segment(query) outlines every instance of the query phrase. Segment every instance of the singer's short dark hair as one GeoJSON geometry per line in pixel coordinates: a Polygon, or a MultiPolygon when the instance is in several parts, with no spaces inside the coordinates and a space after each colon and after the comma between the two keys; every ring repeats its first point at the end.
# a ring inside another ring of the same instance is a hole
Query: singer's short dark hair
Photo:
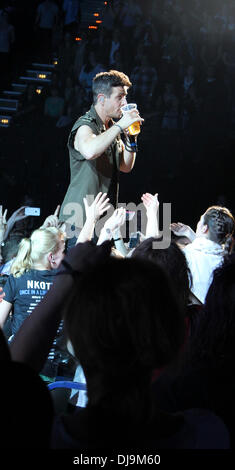
{"type": "Polygon", "coordinates": [[[119,86],[123,87],[125,86],[129,88],[132,84],[129,79],[129,77],[122,72],[114,70],[111,70],[107,72],[101,72],[97,74],[93,79],[92,87],[93,97],[93,103],[96,104],[97,100],[98,94],[103,93],[105,96],[110,97],[113,87],[117,87],[119,86]]]}

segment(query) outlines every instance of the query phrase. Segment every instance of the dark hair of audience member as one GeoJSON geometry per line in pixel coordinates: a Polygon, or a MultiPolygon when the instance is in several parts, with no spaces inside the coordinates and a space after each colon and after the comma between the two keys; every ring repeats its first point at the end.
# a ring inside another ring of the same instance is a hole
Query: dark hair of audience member
{"type": "Polygon", "coordinates": [[[24,234],[14,234],[10,236],[5,240],[1,250],[2,253],[3,263],[4,264],[13,259],[17,254],[19,247],[20,241],[21,243],[22,238],[24,238],[24,234]]]}
{"type": "Polygon", "coordinates": [[[210,206],[206,211],[203,216],[204,222],[209,228],[210,240],[211,240],[219,244],[224,244],[225,254],[227,254],[230,252],[233,240],[232,236],[235,228],[235,220],[231,212],[227,208],[219,206],[210,206]]]}
{"type": "Polygon", "coordinates": [[[184,324],[184,313],[179,306],[167,277],[161,268],[146,260],[131,259],[117,259],[112,257],[103,265],[98,265],[92,270],[80,276],[75,286],[70,305],[65,316],[65,325],[68,337],[71,342],[77,358],[80,362],[86,376],[88,396],[88,407],[95,406],[114,410],[120,416],[128,417],[133,421],[148,420],[151,415],[150,385],[153,370],[167,365],[176,358],[184,340],[185,329],[184,324]]]}
{"type": "Polygon", "coordinates": [[[214,271],[213,280],[208,291],[205,301],[204,309],[202,310],[200,320],[189,350],[188,359],[190,365],[195,365],[209,363],[216,368],[224,365],[228,365],[234,362],[235,344],[235,254],[231,254],[227,259],[222,266],[218,268],[214,271]]]}
{"type": "Polygon", "coordinates": [[[157,243],[158,239],[156,238],[148,238],[141,243],[134,251],[131,258],[142,258],[147,259],[159,265],[164,269],[171,280],[177,296],[183,307],[186,308],[189,302],[190,289],[192,282],[191,274],[184,254],[175,242],[171,241],[169,248],[159,249],[153,248],[153,242],[157,243]]]}

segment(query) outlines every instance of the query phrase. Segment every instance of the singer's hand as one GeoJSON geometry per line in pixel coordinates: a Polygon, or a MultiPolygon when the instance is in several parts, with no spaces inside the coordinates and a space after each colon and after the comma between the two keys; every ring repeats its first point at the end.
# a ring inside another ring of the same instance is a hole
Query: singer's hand
{"type": "Polygon", "coordinates": [[[135,122],[138,121],[141,123],[144,122],[144,119],[140,117],[139,113],[137,109],[133,109],[124,113],[122,117],[117,123],[119,125],[120,125],[123,130],[125,130],[135,122]]]}

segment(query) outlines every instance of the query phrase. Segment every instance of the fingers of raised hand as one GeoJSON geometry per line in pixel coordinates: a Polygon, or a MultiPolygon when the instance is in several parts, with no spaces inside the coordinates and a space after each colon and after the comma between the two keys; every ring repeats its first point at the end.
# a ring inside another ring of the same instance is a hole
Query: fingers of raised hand
{"type": "Polygon", "coordinates": [[[85,198],[83,198],[83,201],[86,212],[88,208],[89,207],[88,204],[87,199],[85,198]]]}
{"type": "Polygon", "coordinates": [[[58,217],[57,216],[59,215],[60,205],[57,205],[57,207],[54,213],[54,216],[58,217]]]}
{"type": "Polygon", "coordinates": [[[118,224],[122,225],[126,219],[126,209],[122,207],[121,207],[117,209],[116,218],[118,224]]]}
{"type": "Polygon", "coordinates": [[[100,198],[98,202],[98,206],[101,208],[105,207],[109,201],[111,199],[107,198],[107,193],[104,193],[100,198]]]}
{"type": "Polygon", "coordinates": [[[7,223],[7,218],[6,220],[8,209],[5,209],[3,216],[3,222],[6,223],[7,223]]]}
{"type": "Polygon", "coordinates": [[[144,205],[148,206],[153,205],[159,205],[158,197],[158,193],[157,193],[154,195],[153,195],[149,193],[146,193],[142,195],[141,200],[143,201],[144,205]]]}
{"type": "Polygon", "coordinates": [[[5,295],[5,293],[3,291],[2,287],[0,287],[0,302],[1,302],[5,295]]]}
{"type": "Polygon", "coordinates": [[[104,198],[106,198],[104,197],[108,194],[106,193],[99,192],[96,196],[94,200],[94,203],[96,203],[104,198]]]}
{"type": "Polygon", "coordinates": [[[170,226],[171,230],[177,232],[183,229],[184,227],[185,226],[181,223],[174,223],[170,224],[170,226]]]}
{"type": "Polygon", "coordinates": [[[7,220],[6,222],[7,211],[9,210],[5,209],[4,213],[3,211],[3,207],[4,206],[0,205],[0,218],[2,223],[6,224],[7,220]]]}

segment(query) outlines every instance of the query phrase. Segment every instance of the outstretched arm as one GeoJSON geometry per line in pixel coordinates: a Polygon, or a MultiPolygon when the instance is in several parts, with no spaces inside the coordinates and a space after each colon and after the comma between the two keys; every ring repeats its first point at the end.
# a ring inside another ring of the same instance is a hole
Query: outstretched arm
{"type": "Polygon", "coordinates": [[[40,228],[54,227],[58,227],[61,226],[61,221],[59,221],[58,214],[59,214],[60,206],[61,205],[57,205],[56,209],[54,213],[54,214],[48,216],[45,220],[43,224],[40,228]]]}
{"type": "Polygon", "coordinates": [[[196,237],[196,233],[192,230],[190,226],[177,222],[179,223],[172,223],[170,226],[170,227],[174,234],[178,236],[187,237],[191,243],[196,237]]]}
{"type": "Polygon", "coordinates": [[[95,224],[100,217],[110,208],[110,205],[108,204],[109,198],[106,197],[107,193],[102,194],[100,191],[90,206],[88,204],[87,198],[83,198],[86,214],[86,220],[84,225],[80,233],[76,243],[83,243],[92,239],[93,234],[95,226],[95,224]]]}
{"type": "Polygon", "coordinates": [[[149,193],[145,193],[141,198],[146,209],[147,220],[146,233],[146,238],[152,237],[156,238],[159,236],[158,215],[159,204],[158,197],[158,192],[154,195],[153,195],[149,193]]]}
{"type": "Polygon", "coordinates": [[[118,229],[124,224],[126,217],[126,212],[125,208],[122,208],[122,207],[115,210],[112,215],[105,223],[102,229],[101,230],[99,238],[97,244],[98,245],[102,244],[104,241],[111,240],[117,229],[118,229]]]}
{"type": "Polygon", "coordinates": [[[9,219],[8,219],[5,233],[4,238],[5,239],[7,238],[10,232],[13,228],[15,223],[18,221],[25,219],[29,215],[25,215],[25,210],[26,206],[22,206],[13,213],[9,219]]]}
{"type": "Polygon", "coordinates": [[[3,328],[7,318],[10,313],[12,308],[12,304],[8,302],[3,299],[3,296],[1,296],[0,309],[0,328],[4,329],[3,328]]]}
{"type": "Polygon", "coordinates": [[[6,237],[7,221],[6,222],[7,209],[6,209],[3,214],[3,209],[1,204],[0,207],[0,259],[1,257],[1,245],[3,241],[6,237]]]}

